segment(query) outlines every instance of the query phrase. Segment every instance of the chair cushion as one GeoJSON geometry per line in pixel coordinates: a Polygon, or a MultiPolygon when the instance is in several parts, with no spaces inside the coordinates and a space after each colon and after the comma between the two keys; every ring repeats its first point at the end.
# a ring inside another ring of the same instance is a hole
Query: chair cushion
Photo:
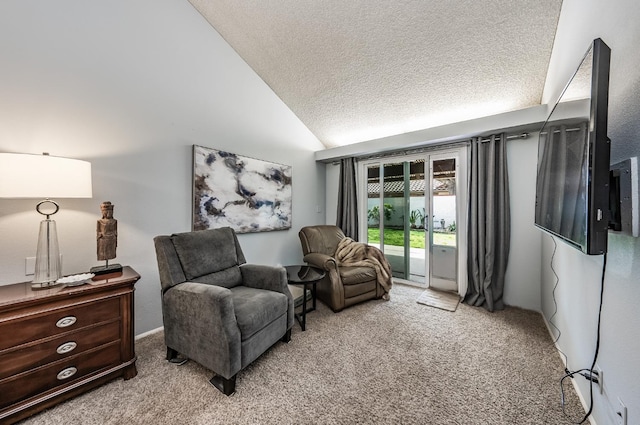
{"type": "Polygon", "coordinates": [[[193,280],[198,282],[203,283],[219,286],[227,288],[231,288],[242,284],[242,274],[239,266],[235,266],[219,271],[201,276],[200,276],[193,280]]]}
{"type": "Polygon", "coordinates": [[[181,264],[187,280],[193,280],[196,278],[226,269],[238,265],[238,261],[233,231],[229,228],[221,228],[175,234],[171,236],[172,241],[181,264]]]}
{"type": "Polygon", "coordinates": [[[345,237],[343,232],[339,227],[331,225],[320,225],[316,226],[311,226],[303,227],[299,233],[303,249],[303,255],[312,252],[333,256],[336,250],[338,243],[345,237]]]}
{"type": "Polygon", "coordinates": [[[369,293],[371,296],[364,299],[375,298],[376,294],[377,281],[366,281],[368,282],[344,285],[344,294],[345,300],[363,295],[369,293]]]}
{"type": "Polygon", "coordinates": [[[246,340],[283,315],[287,315],[288,303],[288,298],[285,294],[273,291],[253,288],[242,286],[237,286],[231,289],[232,297],[237,323],[240,330],[242,341],[246,340]]]}
{"type": "Polygon", "coordinates": [[[357,284],[377,279],[375,269],[370,267],[355,267],[341,266],[339,270],[343,285],[350,285],[357,284]]]}

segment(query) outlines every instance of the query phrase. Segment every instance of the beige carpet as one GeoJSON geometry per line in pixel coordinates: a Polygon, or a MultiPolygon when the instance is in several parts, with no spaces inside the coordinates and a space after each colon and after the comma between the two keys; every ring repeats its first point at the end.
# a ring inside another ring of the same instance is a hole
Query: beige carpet
{"type": "MultiPolygon", "coordinates": [[[[166,362],[162,333],[157,333],[137,341],[138,376],[128,381],[118,379],[25,421],[24,425],[203,424],[433,424],[438,425],[571,424],[561,411],[558,381],[564,371],[562,363],[539,313],[512,308],[494,313],[460,303],[455,314],[435,308],[425,308],[415,302],[422,289],[395,284],[390,301],[375,300],[354,306],[336,314],[321,303],[307,318],[307,332],[295,324],[291,344],[278,343],[238,375],[237,394],[227,398],[208,383],[212,373],[193,362],[178,366],[166,362]]],[[[570,410],[575,418],[585,414],[570,384],[567,395],[570,410]]]]}
{"type": "Polygon", "coordinates": [[[416,302],[425,305],[442,309],[448,311],[455,312],[460,300],[458,294],[430,289],[426,289],[417,299],[416,302]]]}

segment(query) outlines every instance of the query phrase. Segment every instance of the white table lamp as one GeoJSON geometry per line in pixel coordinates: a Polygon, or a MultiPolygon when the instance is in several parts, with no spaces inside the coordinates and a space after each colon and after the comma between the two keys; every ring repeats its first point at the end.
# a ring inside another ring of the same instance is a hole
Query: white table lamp
{"type": "Polygon", "coordinates": [[[32,288],[37,289],[46,288],[57,285],[56,281],[61,277],[61,269],[56,227],[56,222],[49,218],[59,210],[59,205],[50,198],[92,198],[91,166],[89,162],[80,160],[50,156],[46,153],[42,155],[7,153],[0,153],[0,198],[45,198],[37,204],[36,210],[47,218],[41,221],[36,255],[35,272],[32,288]]]}

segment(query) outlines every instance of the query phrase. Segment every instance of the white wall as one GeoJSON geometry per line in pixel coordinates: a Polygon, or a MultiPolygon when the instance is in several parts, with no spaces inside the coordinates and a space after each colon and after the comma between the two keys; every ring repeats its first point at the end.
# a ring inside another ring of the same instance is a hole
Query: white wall
{"type": "MultiPolygon", "coordinates": [[[[324,222],[325,183],[324,166],[315,165],[314,152],[324,147],[251,69],[237,55],[186,0],[116,0],[100,2],[65,0],[7,0],[0,2],[0,152],[49,153],[53,155],[90,160],[93,168],[93,200],[60,200],[61,210],[56,216],[65,274],[83,272],[96,265],[95,224],[100,215],[99,204],[107,199],[113,202],[119,227],[117,262],[132,266],[143,276],[136,288],[136,334],[162,326],[158,275],[152,239],[156,235],[191,230],[191,148],[196,144],[293,166],[293,228],[283,231],[238,235],[248,261],[267,264],[301,262],[301,251],[297,233],[301,226],[324,222]]],[[[24,258],[35,254],[39,216],[34,210],[37,200],[0,200],[0,284],[25,281],[24,258]]]]}
{"type": "Polygon", "coordinates": [[[338,190],[339,189],[340,173],[340,167],[339,163],[329,163],[321,166],[325,167],[326,173],[326,196],[325,200],[326,208],[326,224],[335,225],[337,221],[338,190]]]}
{"type": "MultiPolygon", "coordinates": [[[[600,36],[612,49],[610,85],[608,134],[611,139],[611,164],[635,156],[640,156],[640,52],[637,45],[640,41],[640,9],[636,0],[564,0],[544,94],[543,101],[554,102],[580,61],[591,41],[600,36]]],[[[629,424],[640,424],[640,324],[638,309],[640,302],[640,239],[610,233],[602,319],[601,342],[598,364],[604,372],[604,397],[596,391],[593,417],[599,425],[616,424],[612,407],[616,406],[618,397],[627,405],[629,424]]],[[[597,317],[600,294],[600,280],[603,256],[586,256],[559,241],[553,263],[560,277],[555,294],[559,311],[552,321],[563,331],[558,344],[568,356],[570,369],[590,367],[595,347],[597,317]]],[[[556,309],[552,297],[555,278],[550,268],[553,241],[545,235],[542,246],[542,304],[544,314],[548,320],[556,309]]],[[[577,382],[581,392],[588,401],[589,397],[587,381],[578,377],[577,382]]]]}
{"type": "Polygon", "coordinates": [[[510,195],[511,228],[510,251],[505,279],[504,298],[505,304],[532,310],[540,311],[540,249],[541,233],[534,225],[536,171],[536,165],[538,141],[538,132],[533,132],[526,140],[515,139],[507,142],[507,154],[510,195]]]}
{"type": "MultiPolygon", "coordinates": [[[[504,298],[505,304],[540,311],[540,247],[541,233],[533,226],[534,218],[536,167],[538,133],[534,132],[526,139],[516,139],[507,142],[508,169],[511,199],[511,244],[509,260],[506,275],[504,298]]],[[[339,167],[329,163],[326,167],[326,186],[327,224],[335,224],[339,175],[339,167]]],[[[499,129],[502,123],[494,117],[488,117],[499,129]]]]}

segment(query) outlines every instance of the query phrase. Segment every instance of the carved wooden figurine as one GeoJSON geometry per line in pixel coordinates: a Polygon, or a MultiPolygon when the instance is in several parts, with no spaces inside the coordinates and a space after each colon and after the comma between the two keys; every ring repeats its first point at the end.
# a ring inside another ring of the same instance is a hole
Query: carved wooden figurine
{"type": "Polygon", "coordinates": [[[113,218],[113,210],[114,206],[108,201],[101,203],[100,207],[102,214],[102,218],[97,221],[97,260],[108,260],[116,257],[117,237],[117,220],[113,218]]]}
{"type": "Polygon", "coordinates": [[[117,238],[117,220],[113,218],[113,213],[114,205],[108,201],[104,201],[100,206],[102,214],[102,218],[98,220],[96,229],[97,235],[97,259],[100,261],[106,261],[105,266],[100,266],[91,268],[91,272],[98,275],[108,273],[121,271],[123,267],[119,264],[108,265],[110,259],[116,258],[117,238]]]}

